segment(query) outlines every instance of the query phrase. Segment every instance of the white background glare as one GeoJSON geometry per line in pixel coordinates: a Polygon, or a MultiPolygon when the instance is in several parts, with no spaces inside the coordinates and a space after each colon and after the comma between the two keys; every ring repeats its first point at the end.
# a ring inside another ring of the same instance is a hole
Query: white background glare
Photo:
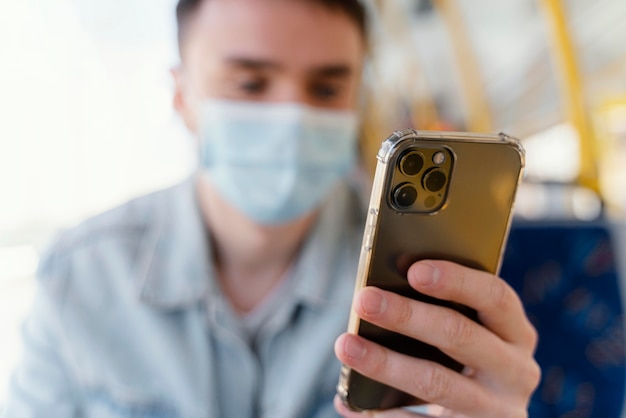
{"type": "Polygon", "coordinates": [[[175,0],[21,0],[0,2],[0,400],[1,408],[10,372],[19,356],[19,326],[32,301],[33,277],[41,248],[54,232],[77,223],[88,216],[111,207],[134,196],[171,184],[189,174],[195,164],[194,143],[172,111],[170,68],[177,63],[174,14],[175,0]]]}

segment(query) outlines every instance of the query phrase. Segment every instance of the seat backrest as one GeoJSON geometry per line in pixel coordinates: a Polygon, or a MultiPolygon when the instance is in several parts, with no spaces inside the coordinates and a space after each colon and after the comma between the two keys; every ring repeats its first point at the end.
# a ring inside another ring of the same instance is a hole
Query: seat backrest
{"type": "Polygon", "coordinates": [[[548,221],[544,222],[514,222],[500,274],[519,293],[530,319],[539,332],[539,342],[536,358],[542,369],[542,380],[531,401],[529,416],[535,418],[562,417],[591,417],[614,418],[621,417],[626,381],[623,305],[621,300],[619,273],[613,236],[607,223],[601,222],[565,222],[548,221]]]}

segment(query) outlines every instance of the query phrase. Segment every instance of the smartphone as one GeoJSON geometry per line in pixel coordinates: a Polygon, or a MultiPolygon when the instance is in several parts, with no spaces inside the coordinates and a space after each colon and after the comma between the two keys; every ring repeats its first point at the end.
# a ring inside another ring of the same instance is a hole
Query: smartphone
{"type": "MultiPolygon", "coordinates": [[[[383,142],[377,156],[377,164],[364,232],[356,281],[355,292],[366,286],[374,286],[422,301],[454,309],[478,322],[477,313],[466,306],[426,296],[411,288],[406,278],[408,268],[419,259],[440,259],[452,261],[472,268],[498,274],[512,218],[512,209],[517,189],[522,177],[525,154],[519,141],[504,134],[495,135],[470,133],[418,131],[410,129],[394,133],[383,142]]],[[[344,365],[341,370],[337,391],[346,406],[353,410],[387,409],[425,403],[407,394],[364,376],[344,365]]],[[[403,354],[438,362],[456,371],[461,371],[464,366],[435,347],[425,343],[378,327],[357,317],[352,311],[347,332],[356,334],[403,354]]]]}

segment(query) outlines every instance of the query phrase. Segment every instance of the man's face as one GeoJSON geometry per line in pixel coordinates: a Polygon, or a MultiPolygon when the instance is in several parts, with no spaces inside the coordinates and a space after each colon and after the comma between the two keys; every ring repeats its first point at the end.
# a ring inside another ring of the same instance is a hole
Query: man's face
{"type": "Polygon", "coordinates": [[[181,47],[182,67],[175,72],[177,88],[175,106],[191,130],[197,133],[196,112],[198,102],[204,98],[216,98],[262,102],[296,102],[329,109],[355,109],[365,46],[357,24],[342,11],[328,8],[311,2],[280,0],[205,0],[191,19],[181,47]]]}

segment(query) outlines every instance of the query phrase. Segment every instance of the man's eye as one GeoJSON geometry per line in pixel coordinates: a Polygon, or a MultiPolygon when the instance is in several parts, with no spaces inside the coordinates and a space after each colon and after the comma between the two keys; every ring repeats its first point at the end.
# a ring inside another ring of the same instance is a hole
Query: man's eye
{"type": "Polygon", "coordinates": [[[340,88],[338,86],[327,84],[316,84],[311,87],[312,93],[316,98],[325,100],[332,99],[338,96],[340,92],[340,88]]]}
{"type": "Polygon", "coordinates": [[[266,89],[267,83],[263,80],[251,80],[239,83],[239,88],[245,92],[251,94],[255,94],[262,93],[266,89]]]}

